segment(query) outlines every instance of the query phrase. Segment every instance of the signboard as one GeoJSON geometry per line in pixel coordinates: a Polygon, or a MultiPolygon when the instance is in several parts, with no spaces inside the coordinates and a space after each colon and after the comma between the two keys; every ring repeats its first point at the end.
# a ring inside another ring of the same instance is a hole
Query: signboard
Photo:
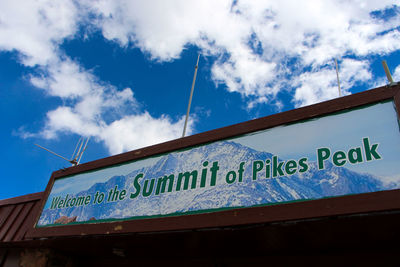
{"type": "Polygon", "coordinates": [[[106,222],[133,221],[140,219],[169,217],[193,214],[204,214],[239,208],[261,207],[280,204],[395,189],[400,188],[400,138],[398,117],[393,99],[389,99],[331,113],[245,134],[204,143],[165,153],[153,155],[66,176],[55,179],[48,192],[48,196],[36,224],[36,228],[44,228],[67,224],[72,225],[106,222]]]}

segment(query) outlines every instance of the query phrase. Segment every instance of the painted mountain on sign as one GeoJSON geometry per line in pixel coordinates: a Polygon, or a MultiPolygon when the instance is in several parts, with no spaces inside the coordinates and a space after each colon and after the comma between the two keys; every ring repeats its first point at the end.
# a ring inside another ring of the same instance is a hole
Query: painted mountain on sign
{"type": "Polygon", "coordinates": [[[308,162],[308,171],[278,178],[264,178],[252,179],[252,163],[257,160],[271,159],[273,155],[266,152],[260,152],[231,141],[221,141],[184,151],[175,152],[161,157],[152,166],[134,170],[129,174],[110,177],[106,182],[93,184],[89,189],[80,192],[74,196],[93,195],[97,192],[104,192],[106,196],[108,191],[116,186],[119,190],[126,189],[127,197],[121,201],[109,202],[105,201],[99,204],[61,209],[44,209],[37,226],[43,226],[53,224],[58,218],[65,216],[69,218],[76,217],[76,221],[81,222],[93,220],[113,220],[130,219],[150,216],[177,215],[192,212],[211,212],[223,208],[235,208],[274,204],[299,200],[316,199],[334,196],[363,193],[391,189],[389,185],[384,185],[378,178],[368,174],[361,174],[342,167],[337,167],[326,161],[325,170],[318,170],[315,162],[308,162]],[[192,170],[199,170],[199,175],[205,161],[210,163],[217,162],[221,168],[218,173],[215,186],[199,187],[200,179],[197,179],[197,188],[163,193],[157,195],[153,193],[146,197],[140,195],[133,199],[129,199],[130,193],[135,192],[134,179],[138,174],[143,173],[143,177],[140,184],[151,183],[150,179],[192,170]],[[245,162],[242,182],[235,181],[229,185],[225,180],[227,171],[237,170],[241,162],[245,162]]]}

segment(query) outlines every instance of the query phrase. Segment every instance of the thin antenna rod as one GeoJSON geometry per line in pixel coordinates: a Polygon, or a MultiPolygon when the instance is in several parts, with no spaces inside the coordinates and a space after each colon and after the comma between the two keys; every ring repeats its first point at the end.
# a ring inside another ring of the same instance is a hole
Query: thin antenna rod
{"type": "Polygon", "coordinates": [[[75,166],[79,164],[82,157],[87,147],[90,137],[87,137],[86,142],[85,139],[82,137],[80,137],[78,141],[71,159],[68,159],[48,149],[37,144],[34,144],[37,146],[67,161],[73,165],[71,166],[75,166]]]}
{"type": "Polygon", "coordinates": [[[81,141],[83,137],[80,137],[77,143],[74,151],[72,155],[71,160],[75,158],[75,154],[78,153],[77,150],[78,147],[80,142],[81,142],[81,141]]]}
{"type": "Polygon", "coordinates": [[[78,158],[81,152],[83,144],[84,144],[84,140],[83,137],[81,137],[78,142],[79,143],[80,141],[80,145],[78,150],[76,154],[74,159],[73,160],[77,161],[78,158]]]}
{"type": "Polygon", "coordinates": [[[89,136],[86,140],[86,142],[82,151],[81,152],[79,156],[79,158],[77,162],[77,164],[79,164],[83,155],[83,154],[85,151],[87,147],[87,145],[89,141],[90,137],[89,136]]]}
{"type": "Polygon", "coordinates": [[[48,149],[37,144],[33,144],[55,155],[67,161],[72,163],[72,160],[66,158],[48,149]]]}
{"type": "Polygon", "coordinates": [[[339,72],[337,60],[336,58],[334,59],[336,68],[337,81],[338,85],[339,97],[342,97],[341,89],[340,85],[339,72]]]}
{"type": "Polygon", "coordinates": [[[186,115],[184,127],[182,137],[184,137],[186,132],[187,124],[190,110],[192,99],[195,84],[197,73],[199,60],[200,54],[199,52],[198,56],[193,79],[191,90],[189,101],[186,115]]]}
{"type": "Polygon", "coordinates": [[[390,85],[394,84],[394,82],[389,69],[386,61],[384,60],[383,59],[382,63],[384,70],[390,85]]]}

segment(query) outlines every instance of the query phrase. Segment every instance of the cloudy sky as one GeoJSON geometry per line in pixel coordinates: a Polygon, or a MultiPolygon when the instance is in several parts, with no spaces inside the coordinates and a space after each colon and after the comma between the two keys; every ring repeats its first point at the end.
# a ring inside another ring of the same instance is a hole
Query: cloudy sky
{"type": "Polygon", "coordinates": [[[2,126],[1,130],[0,199],[43,191],[53,171],[70,165],[66,162],[34,146],[35,142],[69,158],[80,136],[91,137],[88,148],[83,157],[84,162],[177,138],[181,136],[197,54],[201,55],[188,132],[194,134],[338,97],[334,59],[338,60],[343,94],[351,94],[387,84],[381,61],[386,60],[396,80],[400,80],[400,5],[398,1],[332,1],[297,1],[293,0],[235,1],[148,0],[144,1],[103,0],[99,1],[1,0],[0,5],[0,90],[2,126]]]}

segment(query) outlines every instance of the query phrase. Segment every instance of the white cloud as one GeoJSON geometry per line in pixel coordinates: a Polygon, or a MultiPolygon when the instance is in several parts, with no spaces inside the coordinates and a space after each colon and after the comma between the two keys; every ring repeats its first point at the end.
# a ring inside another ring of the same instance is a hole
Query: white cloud
{"type": "Polygon", "coordinates": [[[243,55],[237,56],[228,62],[222,62],[220,61],[215,64],[212,69],[213,77],[216,83],[223,83],[227,85],[227,89],[231,92],[239,92],[246,96],[253,95],[255,94],[261,96],[277,93],[273,89],[267,86],[268,83],[273,80],[273,75],[275,67],[275,63],[271,63],[263,61],[253,54],[248,52],[243,55]]]}
{"type": "Polygon", "coordinates": [[[336,75],[334,69],[330,68],[325,68],[319,70],[315,72],[307,72],[299,76],[298,81],[295,82],[295,85],[298,85],[295,94],[294,100],[297,106],[307,105],[315,103],[321,101],[330,99],[338,96],[338,89],[336,84],[335,86],[336,79],[336,75]]]}
{"type": "MultiPolygon", "coordinates": [[[[187,1],[183,0],[169,1],[156,0],[143,2],[122,0],[118,1],[101,0],[94,4],[89,0],[88,8],[98,16],[97,24],[103,31],[104,37],[115,40],[124,45],[132,44],[139,47],[154,58],[162,61],[176,59],[187,44],[194,44],[201,48],[205,54],[219,57],[212,68],[212,77],[217,84],[225,84],[229,92],[238,92],[247,97],[255,96],[268,101],[287,85],[301,81],[307,82],[313,80],[315,84],[323,84],[327,74],[326,66],[335,58],[346,60],[348,56],[357,57],[357,61],[366,65],[362,68],[367,71],[370,63],[364,57],[371,54],[386,54],[400,49],[400,34],[398,29],[400,25],[399,6],[397,1],[325,1],[313,0],[305,2],[292,0],[264,1],[243,0],[235,2],[231,1],[187,1]],[[383,17],[378,14],[386,9],[393,9],[395,15],[391,17],[383,17]],[[287,83],[282,83],[281,79],[287,79],[287,83]]],[[[295,101],[302,105],[316,102],[333,97],[334,93],[326,93],[311,85],[303,84],[303,88],[309,87],[314,93],[296,93],[295,101]]],[[[370,73],[366,71],[351,71],[355,76],[346,78],[344,82],[353,81],[350,83],[370,81],[370,73]]],[[[255,103],[252,97],[249,102],[255,103]]],[[[334,91],[326,87],[326,91],[334,91]]]]}
{"type": "Polygon", "coordinates": [[[98,125],[93,121],[89,119],[86,119],[78,113],[73,110],[73,108],[65,106],[61,106],[54,110],[47,112],[47,118],[46,129],[42,133],[43,137],[50,139],[55,138],[59,132],[68,133],[74,133],[85,136],[95,136],[98,132],[100,130],[98,125]]]}
{"type": "MultiPolygon", "coordinates": [[[[295,83],[296,89],[294,99],[296,106],[302,106],[339,97],[339,96],[336,72],[334,62],[329,65],[316,71],[307,72],[300,75],[295,83]]],[[[371,80],[372,75],[368,67],[368,63],[351,59],[344,59],[340,64],[339,74],[341,89],[341,93],[344,95],[349,94],[349,89],[358,82],[371,80]]]]}
{"type": "MultiPolygon", "coordinates": [[[[175,139],[181,135],[184,122],[184,117],[176,122],[172,122],[169,118],[165,116],[155,119],[146,112],[139,115],[127,116],[119,120],[113,122],[102,130],[99,138],[103,139],[112,154],[133,149],[142,147],[175,139]]],[[[191,124],[189,124],[189,131],[191,131],[191,124]]]]}
{"type": "Polygon", "coordinates": [[[93,85],[94,76],[84,70],[77,64],[69,59],[62,60],[64,61],[58,60],[52,61],[45,65],[40,76],[37,75],[31,76],[30,82],[39,88],[45,89],[51,96],[55,96],[63,98],[69,98],[73,99],[87,94],[94,89],[93,85]]]}
{"type": "MultiPolygon", "coordinates": [[[[188,44],[198,46],[204,55],[213,57],[212,78],[216,84],[225,84],[228,91],[241,93],[248,102],[247,108],[251,108],[260,103],[273,103],[279,109],[283,105],[276,97],[281,90],[294,91],[293,101],[297,107],[337,97],[337,87],[333,59],[338,57],[340,64],[341,85],[345,94],[350,93],[349,89],[357,83],[373,83],[368,56],[372,54],[388,54],[400,49],[400,6],[395,0],[369,1],[314,0],[306,1],[287,0],[265,1],[243,0],[205,0],[201,1],[175,0],[168,1],[160,0],[134,1],[127,0],[69,1],[40,0],[36,1],[0,1],[0,51],[18,51],[22,64],[34,68],[37,72],[30,77],[31,84],[46,91],[49,95],[63,100],[63,105],[47,113],[47,121],[42,134],[47,138],[52,138],[65,131],[82,135],[91,135],[104,142],[109,150],[114,153],[179,137],[182,120],[174,121],[165,115],[158,118],[152,117],[149,112],[141,110],[130,88],[119,89],[109,84],[105,84],[62,52],[59,46],[65,39],[74,38],[79,27],[99,27],[106,39],[113,40],[125,47],[138,47],[154,60],[167,61],[177,59],[188,44]],[[392,16],[383,15],[386,9],[392,9],[392,16]],[[139,138],[139,134],[147,138],[139,138]]],[[[400,70],[397,66],[393,76],[399,77],[400,70]]]]}
{"type": "MultiPolygon", "coordinates": [[[[184,117],[174,123],[168,116],[163,116],[159,118],[154,118],[147,112],[134,115],[129,115],[113,121],[108,124],[101,120],[99,121],[88,119],[82,116],[69,107],[60,107],[55,110],[48,112],[47,117],[46,129],[41,134],[46,138],[55,138],[58,133],[73,133],[85,136],[94,136],[96,140],[104,142],[110,153],[115,154],[175,139],[181,136],[183,127],[184,117]]],[[[188,125],[188,133],[192,132],[193,121],[191,120],[188,125]]]]}
{"type": "MultiPolygon", "coordinates": [[[[174,122],[168,116],[164,115],[159,118],[152,117],[148,112],[139,110],[139,105],[136,100],[131,89],[117,90],[114,86],[102,83],[90,72],[86,71],[70,60],[66,60],[50,66],[41,76],[33,76],[30,81],[35,85],[47,91],[50,95],[59,97],[66,100],[67,105],[62,106],[48,112],[45,128],[40,134],[45,138],[55,138],[61,133],[71,133],[86,136],[93,136],[96,140],[104,142],[111,154],[119,153],[129,150],[146,146],[173,139],[178,138],[183,127],[182,120],[174,122]]],[[[193,128],[189,127],[188,132],[192,132],[193,128]]]]}
{"type": "Polygon", "coordinates": [[[0,1],[0,50],[12,51],[17,50],[20,54],[22,63],[28,66],[41,65],[45,65],[52,60],[57,60],[57,45],[61,43],[64,39],[72,36],[76,31],[78,15],[77,8],[72,1],[53,1],[49,0],[27,1],[18,0],[6,1],[0,1]]]}
{"type": "Polygon", "coordinates": [[[349,59],[345,59],[341,62],[339,71],[340,73],[340,82],[343,90],[345,90],[348,94],[348,90],[352,87],[358,82],[370,81],[372,79],[372,75],[370,71],[368,62],[364,60],[364,61],[349,59]]]}
{"type": "MultiPolygon", "coordinates": [[[[17,51],[20,56],[20,62],[26,66],[34,67],[35,73],[30,76],[30,82],[35,86],[44,90],[50,96],[59,98],[63,100],[63,105],[47,112],[44,129],[38,134],[26,132],[22,126],[19,130],[20,136],[26,138],[37,136],[41,136],[48,139],[55,138],[61,133],[71,133],[86,136],[93,136],[96,140],[104,142],[110,153],[116,153],[173,139],[180,136],[178,129],[182,129],[182,120],[174,122],[168,116],[164,115],[159,118],[154,118],[146,111],[141,111],[131,89],[127,88],[120,90],[113,86],[102,82],[94,75],[72,60],[60,50],[59,45],[67,38],[72,38],[76,33],[79,23],[86,19],[87,13],[78,7],[74,1],[4,1],[0,2],[0,51],[17,51]]],[[[188,133],[192,132],[191,122],[188,129],[188,133]]]]}

